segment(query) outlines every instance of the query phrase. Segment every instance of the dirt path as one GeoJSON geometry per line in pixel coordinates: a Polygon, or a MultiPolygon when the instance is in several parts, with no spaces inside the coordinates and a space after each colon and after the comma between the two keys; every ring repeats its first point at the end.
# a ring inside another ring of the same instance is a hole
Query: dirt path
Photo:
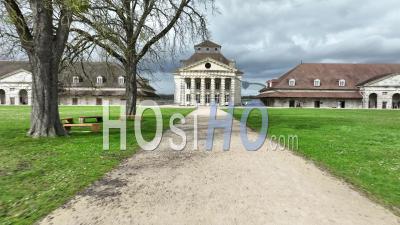
{"type": "MultiPolygon", "coordinates": [[[[166,132],[162,144],[156,152],[140,152],[107,175],[105,179],[96,183],[90,188],[63,207],[55,211],[41,222],[41,224],[186,224],[332,224],[358,224],[362,225],[373,224],[400,224],[400,219],[387,210],[365,198],[342,182],[330,176],[305,160],[286,151],[267,151],[267,145],[257,152],[246,152],[242,146],[239,134],[239,123],[235,121],[230,152],[222,152],[222,132],[217,132],[215,140],[215,151],[205,153],[204,148],[208,118],[208,109],[199,109],[199,121],[200,151],[192,151],[193,129],[193,118],[189,115],[186,125],[180,125],[188,134],[188,150],[176,153],[169,149],[168,137],[176,137],[170,131],[166,132]]],[[[249,137],[257,137],[257,133],[249,132],[249,137]]],[[[220,111],[220,116],[224,117],[224,113],[220,111]]]]}

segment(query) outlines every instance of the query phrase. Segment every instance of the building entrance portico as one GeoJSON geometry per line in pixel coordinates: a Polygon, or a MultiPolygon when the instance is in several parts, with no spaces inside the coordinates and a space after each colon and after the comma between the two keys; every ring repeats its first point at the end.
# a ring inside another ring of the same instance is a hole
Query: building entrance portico
{"type": "Polygon", "coordinates": [[[223,106],[225,105],[229,105],[230,101],[231,101],[230,96],[236,94],[230,90],[235,90],[228,86],[232,83],[231,80],[233,78],[184,78],[184,86],[186,87],[185,92],[186,99],[183,105],[209,105],[213,103],[223,106]],[[204,82],[204,85],[201,84],[204,82]]]}
{"type": "Polygon", "coordinates": [[[218,45],[209,41],[204,42],[195,46],[195,54],[190,58],[188,60],[182,61],[182,67],[177,70],[174,74],[175,84],[175,103],[180,105],[189,106],[199,105],[204,106],[215,104],[222,106],[228,105],[232,103],[235,105],[241,105],[241,81],[243,73],[236,68],[235,62],[227,59],[221,54],[221,46],[218,45]]]}

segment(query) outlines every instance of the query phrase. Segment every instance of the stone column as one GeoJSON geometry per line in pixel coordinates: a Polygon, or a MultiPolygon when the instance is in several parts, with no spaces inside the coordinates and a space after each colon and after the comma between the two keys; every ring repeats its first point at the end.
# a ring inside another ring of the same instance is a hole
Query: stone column
{"type": "Polygon", "coordinates": [[[15,105],[20,105],[21,104],[20,101],[20,89],[18,88],[16,88],[15,93],[15,105]]]}
{"type": "Polygon", "coordinates": [[[234,77],[232,78],[231,79],[231,86],[230,90],[231,88],[230,97],[231,101],[234,106],[235,104],[235,97],[236,81],[234,77]]]}
{"type": "Polygon", "coordinates": [[[181,79],[181,96],[179,104],[182,105],[186,105],[186,79],[187,78],[183,77],[181,79]]]}
{"type": "Polygon", "coordinates": [[[204,106],[205,104],[206,106],[205,99],[205,78],[201,78],[201,102],[200,104],[204,106]]]}
{"type": "Polygon", "coordinates": [[[210,102],[211,104],[215,103],[215,77],[212,77],[211,80],[211,85],[210,90],[211,88],[210,92],[211,90],[210,98],[211,98],[210,102]]]}
{"type": "Polygon", "coordinates": [[[32,105],[32,91],[30,90],[26,92],[28,92],[28,105],[32,105]]]}
{"type": "Polygon", "coordinates": [[[191,99],[191,105],[195,106],[197,104],[196,101],[196,93],[195,95],[196,91],[195,78],[191,78],[191,87],[190,91],[191,99]]]}
{"type": "Polygon", "coordinates": [[[377,96],[377,103],[376,101],[377,108],[375,109],[382,109],[382,105],[383,99],[382,98],[382,94],[378,94],[378,92],[376,92],[377,96]]]}
{"type": "Polygon", "coordinates": [[[180,100],[181,86],[181,82],[180,78],[179,78],[176,76],[174,76],[175,86],[174,103],[176,104],[180,104],[180,100]]]}
{"type": "Polygon", "coordinates": [[[224,106],[226,101],[225,96],[225,78],[221,78],[220,91],[220,105],[223,106],[224,106]]]}
{"type": "Polygon", "coordinates": [[[6,91],[6,89],[4,89],[5,93],[5,105],[10,105],[10,96],[9,92],[6,91]]]}
{"type": "Polygon", "coordinates": [[[179,100],[179,105],[184,105],[185,103],[185,101],[184,96],[186,87],[185,84],[185,78],[183,77],[181,77],[180,84],[180,89],[179,87],[180,94],[179,98],[178,102],[179,100]]]}

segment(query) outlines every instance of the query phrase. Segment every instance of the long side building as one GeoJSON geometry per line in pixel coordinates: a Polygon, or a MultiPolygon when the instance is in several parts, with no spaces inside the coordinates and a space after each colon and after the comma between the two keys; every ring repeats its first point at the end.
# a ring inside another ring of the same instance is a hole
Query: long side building
{"type": "MultiPolygon", "coordinates": [[[[118,65],[100,62],[86,63],[78,63],[72,66],[65,68],[59,77],[59,101],[60,105],[102,105],[105,100],[109,101],[113,105],[118,105],[123,104],[126,99],[125,94],[125,80],[124,72],[118,65]]],[[[4,61],[0,61],[0,105],[31,105],[32,79],[32,75],[29,62],[4,61]]],[[[138,79],[138,92],[139,100],[143,99],[156,97],[155,89],[150,86],[148,80],[144,79],[138,79]]]]}
{"type": "Polygon", "coordinates": [[[294,107],[317,108],[366,108],[395,109],[400,108],[400,64],[300,64],[277,79],[269,80],[265,83],[267,87],[261,90],[259,97],[267,107],[294,107]]]}

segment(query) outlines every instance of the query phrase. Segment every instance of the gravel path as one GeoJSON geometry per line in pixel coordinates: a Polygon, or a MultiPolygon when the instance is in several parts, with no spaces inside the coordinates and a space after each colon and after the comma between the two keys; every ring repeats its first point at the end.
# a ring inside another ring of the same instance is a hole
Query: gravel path
{"type": "MultiPolygon", "coordinates": [[[[222,152],[222,132],[216,132],[214,152],[205,152],[204,147],[208,118],[208,109],[202,108],[198,110],[199,116],[199,151],[193,151],[193,119],[192,114],[187,117],[186,125],[179,125],[187,132],[189,143],[186,151],[174,152],[168,148],[169,143],[167,138],[174,137],[179,140],[172,132],[167,131],[158,150],[153,152],[140,152],[125,162],[117,169],[111,172],[102,180],[96,183],[62,207],[56,210],[39,223],[44,224],[192,224],[340,224],[381,225],[400,224],[399,218],[384,208],[372,202],[340,181],[305,160],[286,151],[272,151],[267,149],[267,144],[259,152],[246,152],[242,146],[239,134],[239,123],[235,120],[230,152],[222,152]]],[[[249,137],[254,138],[258,135],[249,131],[249,137]]],[[[219,111],[220,118],[224,116],[225,112],[219,111]]]]}

